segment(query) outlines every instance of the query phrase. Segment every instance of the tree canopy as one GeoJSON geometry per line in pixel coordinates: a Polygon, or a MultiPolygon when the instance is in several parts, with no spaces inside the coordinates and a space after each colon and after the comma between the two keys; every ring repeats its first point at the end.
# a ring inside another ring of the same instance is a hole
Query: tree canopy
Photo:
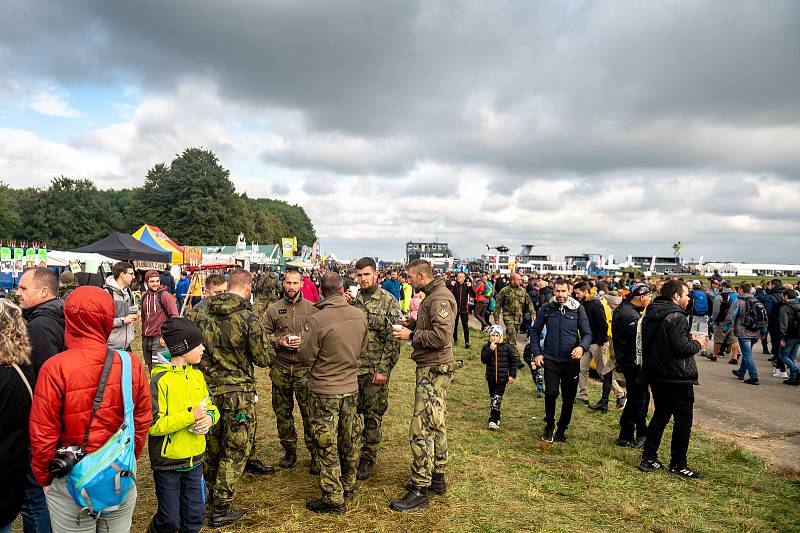
{"type": "Polygon", "coordinates": [[[296,236],[299,243],[312,245],[316,237],[313,225],[302,207],[271,199],[252,199],[236,192],[228,170],[221,166],[217,157],[211,151],[199,148],[188,148],[169,164],[157,163],[146,173],[144,186],[135,189],[99,190],[89,179],[54,178],[47,189],[31,188],[13,189],[0,182],[0,239],[10,239],[46,242],[51,248],[68,249],[91,243],[115,231],[131,233],[145,223],[157,225],[176,242],[182,245],[216,245],[233,244],[241,231],[250,242],[277,243],[283,236],[296,236]]]}

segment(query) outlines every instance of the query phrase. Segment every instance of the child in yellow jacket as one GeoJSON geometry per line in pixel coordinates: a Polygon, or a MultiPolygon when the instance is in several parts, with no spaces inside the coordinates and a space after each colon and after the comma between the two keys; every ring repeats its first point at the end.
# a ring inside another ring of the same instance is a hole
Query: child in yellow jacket
{"type": "Polygon", "coordinates": [[[204,349],[200,330],[187,319],[174,317],[167,320],[162,327],[162,337],[168,349],[159,354],[162,363],[156,365],[151,371],[151,391],[153,410],[153,424],[149,431],[148,449],[155,482],[158,509],[149,526],[148,532],[197,532],[203,527],[205,516],[205,484],[203,478],[203,463],[206,446],[206,433],[219,418],[218,408],[213,405],[203,374],[192,366],[200,362],[204,349]]]}

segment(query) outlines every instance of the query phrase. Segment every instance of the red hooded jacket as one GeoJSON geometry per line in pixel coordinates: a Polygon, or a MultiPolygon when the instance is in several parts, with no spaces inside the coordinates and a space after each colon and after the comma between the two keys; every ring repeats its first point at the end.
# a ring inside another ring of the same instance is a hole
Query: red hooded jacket
{"type": "MultiPolygon", "coordinates": [[[[55,449],[61,445],[82,444],[91,415],[92,405],[106,356],[106,341],[112,330],[115,308],[112,298],[106,291],[96,287],[84,286],[73,291],[64,308],[66,350],[48,359],[39,372],[31,411],[29,428],[33,460],[32,469],[37,482],[45,487],[53,482],[47,467],[55,455],[55,449]]],[[[91,452],[99,448],[119,429],[124,420],[121,384],[121,361],[115,357],[109,376],[102,403],[93,420],[86,451],[91,452]]],[[[134,405],[135,453],[138,458],[142,451],[152,420],[150,391],[143,364],[137,356],[131,354],[132,366],[132,393],[134,405]]]]}

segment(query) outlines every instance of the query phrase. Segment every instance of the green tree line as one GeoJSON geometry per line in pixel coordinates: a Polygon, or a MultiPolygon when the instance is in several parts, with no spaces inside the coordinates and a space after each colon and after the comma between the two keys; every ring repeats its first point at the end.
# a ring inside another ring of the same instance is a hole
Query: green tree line
{"type": "Polygon", "coordinates": [[[158,163],[148,171],[142,188],[100,191],[89,179],[54,178],[47,189],[34,188],[14,189],[0,182],[0,239],[9,240],[45,242],[53,249],[71,249],[91,243],[115,231],[131,233],[146,223],[158,226],[179,245],[225,245],[235,243],[239,233],[243,232],[249,242],[279,243],[281,237],[296,236],[299,243],[310,245],[317,239],[313,225],[303,207],[272,199],[254,199],[236,192],[228,171],[211,151],[199,148],[188,148],[169,164],[158,163]]]}

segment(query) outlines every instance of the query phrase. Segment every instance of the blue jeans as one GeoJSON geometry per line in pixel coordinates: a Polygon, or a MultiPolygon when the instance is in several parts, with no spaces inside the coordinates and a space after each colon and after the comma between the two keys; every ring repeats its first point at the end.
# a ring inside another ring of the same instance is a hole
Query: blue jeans
{"type": "Polygon", "coordinates": [[[758,372],[752,354],[752,346],[759,340],[756,338],[740,338],[738,340],[741,352],[741,363],[737,373],[740,378],[744,378],[747,373],[751,379],[758,380],[758,372]]]}
{"type": "Polygon", "coordinates": [[[798,375],[800,374],[800,370],[797,365],[796,361],[798,349],[800,346],[800,339],[786,339],[785,346],[780,349],[780,358],[790,370],[789,378],[794,380],[798,379],[798,375]]]}
{"type": "Polygon", "coordinates": [[[23,518],[23,527],[24,533],[51,533],[51,528],[50,517],[45,496],[43,489],[36,481],[30,467],[30,457],[27,475],[27,481],[21,513],[23,518]]]}
{"type": "Polygon", "coordinates": [[[3,526],[0,526],[0,533],[12,533],[12,522],[7,525],[3,526]]]}

